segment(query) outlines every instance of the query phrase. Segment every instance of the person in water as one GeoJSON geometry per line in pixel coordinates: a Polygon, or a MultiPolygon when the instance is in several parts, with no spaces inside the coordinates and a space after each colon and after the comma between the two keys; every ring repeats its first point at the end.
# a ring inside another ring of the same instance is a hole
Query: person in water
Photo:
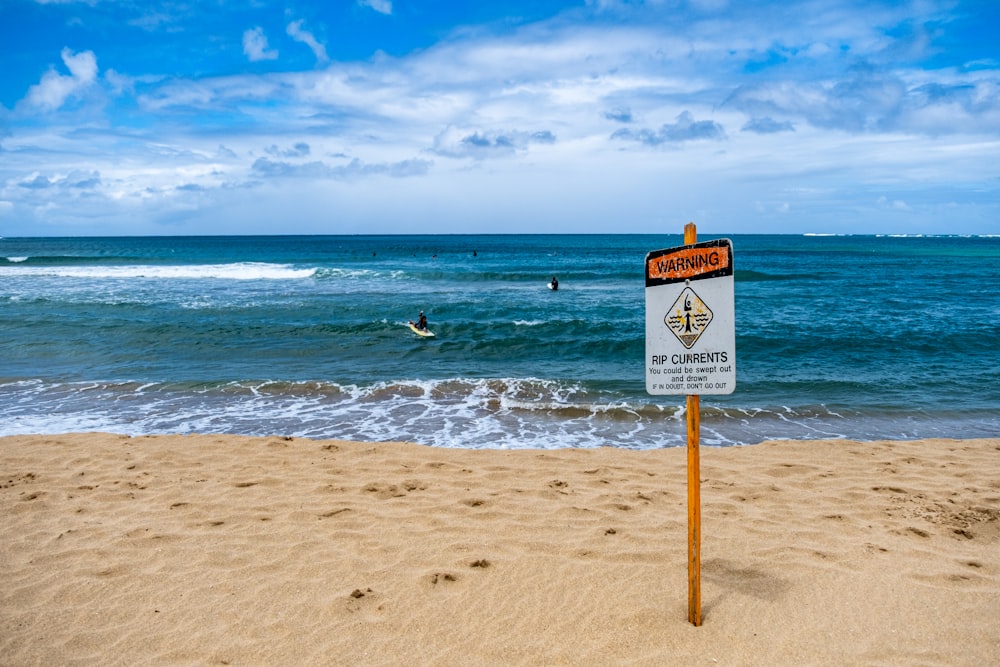
{"type": "Polygon", "coordinates": [[[557,277],[553,276],[550,284],[552,290],[557,290],[558,288],[558,281],[557,277]]]}
{"type": "Polygon", "coordinates": [[[419,329],[423,331],[427,331],[428,326],[427,319],[423,311],[421,309],[417,323],[410,322],[419,329]]]}

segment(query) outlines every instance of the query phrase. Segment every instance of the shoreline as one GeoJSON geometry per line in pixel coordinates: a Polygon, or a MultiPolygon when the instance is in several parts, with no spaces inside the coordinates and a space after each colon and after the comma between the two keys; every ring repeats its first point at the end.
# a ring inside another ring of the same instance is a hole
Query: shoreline
{"type": "Polygon", "coordinates": [[[792,664],[981,665],[1000,659],[1000,439],[890,441],[807,440],[701,448],[703,626],[687,624],[685,448],[508,450],[438,448],[413,444],[220,435],[137,436],[77,434],[0,437],[0,563],[0,652],[7,664],[94,662],[105,664],[610,664],[792,664]]]}

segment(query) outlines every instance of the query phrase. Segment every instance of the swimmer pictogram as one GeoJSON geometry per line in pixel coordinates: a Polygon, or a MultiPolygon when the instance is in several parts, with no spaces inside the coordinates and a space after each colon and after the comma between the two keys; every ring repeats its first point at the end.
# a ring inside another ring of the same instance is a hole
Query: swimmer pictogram
{"type": "Polygon", "coordinates": [[[664,318],[664,323],[683,345],[686,349],[690,349],[707,328],[713,318],[712,310],[708,306],[690,287],[686,287],[677,298],[664,318]]]}

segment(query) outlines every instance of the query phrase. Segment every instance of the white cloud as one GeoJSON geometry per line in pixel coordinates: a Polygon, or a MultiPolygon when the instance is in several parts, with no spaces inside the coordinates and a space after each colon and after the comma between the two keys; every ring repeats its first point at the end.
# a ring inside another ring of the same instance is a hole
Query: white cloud
{"type": "Polygon", "coordinates": [[[787,121],[776,121],[768,116],[758,118],[753,118],[745,123],[741,129],[745,132],[754,132],[760,134],[771,134],[779,132],[794,131],[794,125],[787,121]]]}
{"type": "Polygon", "coordinates": [[[302,29],[303,20],[296,20],[287,25],[286,33],[293,39],[307,45],[314,53],[319,63],[322,64],[329,62],[329,58],[323,45],[315,38],[313,34],[302,29]]]}
{"type": "Polygon", "coordinates": [[[440,155],[456,158],[472,158],[478,160],[490,158],[512,156],[527,150],[531,144],[556,144],[556,137],[551,131],[543,130],[533,132],[515,131],[496,131],[474,130],[450,126],[435,137],[432,151],[440,155]]]}
{"type": "Polygon", "coordinates": [[[909,205],[903,200],[898,199],[890,200],[884,196],[880,196],[877,201],[877,203],[880,207],[898,211],[910,211],[911,209],[909,205]]]}
{"type": "Polygon", "coordinates": [[[45,73],[39,83],[30,88],[24,101],[28,106],[44,111],[53,111],[59,109],[71,97],[79,93],[96,81],[98,72],[96,57],[92,51],[85,51],[75,54],[68,48],[64,48],[61,53],[62,61],[71,74],[67,75],[59,74],[54,68],[45,73]]]}
{"type": "Polygon", "coordinates": [[[302,142],[298,142],[291,148],[279,148],[276,144],[264,149],[268,154],[276,157],[293,158],[310,156],[311,148],[308,143],[302,142]]]}
{"type": "Polygon", "coordinates": [[[624,128],[616,131],[610,136],[614,139],[629,140],[651,146],[657,146],[663,144],[673,144],[699,140],[721,140],[726,138],[725,129],[718,123],[711,120],[696,121],[691,113],[686,110],[677,116],[675,123],[665,123],[656,131],[645,129],[633,130],[629,128],[624,128]]]}
{"type": "MultiPolygon", "coordinates": [[[[726,15],[691,17],[691,2],[677,4],[677,21],[575,22],[573,11],[556,19],[520,26],[470,28],[407,55],[328,64],[326,49],[300,19],[287,24],[288,36],[310,47],[324,67],[257,75],[244,73],[208,77],[103,73],[98,78],[95,57],[63,51],[69,74],[48,73],[29,95],[38,108],[57,108],[95,81],[133,104],[125,115],[136,124],[117,125],[112,99],[106,116],[73,117],[70,124],[17,125],[0,162],[0,198],[40,217],[162,221],[198,218],[217,230],[235,206],[262,225],[292,207],[304,217],[293,232],[328,228],[330,207],[351,212],[360,228],[390,231],[421,214],[433,232],[471,223],[476,231],[517,219],[527,232],[558,228],[642,230],[670,204],[670,215],[776,232],[793,225],[834,230],[850,227],[848,220],[934,220],[929,189],[942,201],[962,201],[967,230],[996,223],[998,185],[992,175],[1000,138],[1000,79],[993,69],[917,69],[909,59],[894,63],[865,12],[847,13],[828,28],[829,10],[797,29],[802,8],[776,26],[751,3],[731,3],[726,15]]],[[[260,27],[244,32],[244,53],[249,60],[277,56],[260,27]]],[[[626,18],[649,3],[612,1],[626,18]]],[[[354,0],[375,11],[392,8],[389,2],[354,0]]],[[[880,7],[877,24],[892,25],[892,9],[880,7]]]]}
{"type": "Polygon", "coordinates": [[[273,60],[278,58],[278,51],[269,49],[268,41],[261,27],[255,27],[244,32],[243,37],[243,51],[250,61],[255,62],[265,60],[273,60]]]}
{"type": "Polygon", "coordinates": [[[434,163],[420,159],[405,160],[394,163],[384,163],[368,164],[356,158],[344,165],[332,166],[322,161],[316,161],[298,164],[264,158],[259,158],[251,165],[255,175],[268,178],[292,178],[344,180],[379,175],[387,175],[394,178],[402,178],[425,175],[434,163]]]}
{"type": "Polygon", "coordinates": [[[389,16],[392,12],[392,4],[391,0],[358,0],[358,4],[361,6],[365,6],[369,7],[375,11],[389,16]]]}

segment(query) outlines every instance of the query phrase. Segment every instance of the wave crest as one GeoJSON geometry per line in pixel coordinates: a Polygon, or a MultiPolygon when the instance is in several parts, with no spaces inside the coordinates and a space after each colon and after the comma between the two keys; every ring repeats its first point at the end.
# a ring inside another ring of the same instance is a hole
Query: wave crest
{"type": "Polygon", "coordinates": [[[316,274],[316,268],[299,268],[289,265],[248,262],[241,263],[193,265],[108,265],[68,266],[64,265],[24,266],[0,266],[0,275],[13,277],[24,276],[44,276],[87,279],[208,279],[231,280],[300,280],[312,277],[316,274]]]}

